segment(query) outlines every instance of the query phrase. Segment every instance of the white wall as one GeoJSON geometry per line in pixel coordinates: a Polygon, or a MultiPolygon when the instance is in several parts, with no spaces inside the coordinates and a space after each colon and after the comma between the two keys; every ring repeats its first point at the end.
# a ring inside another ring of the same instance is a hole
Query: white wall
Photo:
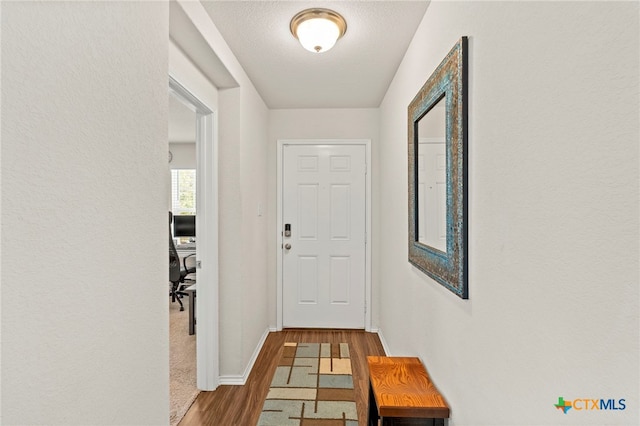
{"type": "Polygon", "coordinates": [[[242,308],[242,245],[238,233],[242,226],[240,213],[241,207],[239,159],[240,136],[239,121],[240,112],[239,89],[228,89],[220,92],[219,135],[219,156],[221,160],[219,164],[219,234],[220,238],[219,249],[219,273],[220,285],[219,289],[220,311],[219,315],[220,331],[220,371],[223,376],[238,376],[243,369],[241,342],[242,342],[242,318],[236,315],[242,308]]]}
{"type": "MultiPolygon", "coordinates": [[[[277,236],[279,229],[277,222],[276,189],[277,177],[277,141],[281,139],[370,139],[372,143],[372,228],[376,228],[378,224],[378,191],[378,150],[379,143],[378,124],[379,118],[378,109],[283,109],[271,110],[269,114],[268,161],[269,161],[268,198],[269,225],[268,234],[269,319],[270,327],[276,328],[276,256],[278,247],[277,236]]],[[[372,256],[373,260],[372,275],[372,296],[373,302],[372,319],[373,327],[377,325],[378,276],[377,247],[375,234],[372,238],[372,256]]]]}
{"type": "Polygon", "coordinates": [[[432,2],[381,106],[381,229],[381,329],[393,355],[420,356],[452,408],[449,425],[638,424],[639,335],[638,302],[638,217],[638,96],[639,90],[638,3],[586,2],[432,2]],[[461,300],[407,263],[407,135],[406,124],[407,104],[461,35],[470,36],[469,147],[470,229],[469,238],[469,301],[461,300]],[[627,399],[625,411],[570,411],[565,415],[553,406],[561,395],[567,400],[582,398],[627,399]]]}
{"type": "Polygon", "coordinates": [[[267,314],[266,255],[266,213],[258,217],[258,205],[266,205],[266,126],[267,108],[255,92],[237,88],[224,90],[220,92],[220,237],[220,370],[222,383],[238,383],[248,371],[251,358],[268,326],[267,314]]]}
{"type": "Polygon", "coordinates": [[[267,108],[244,73],[237,71],[234,75],[241,87],[220,91],[220,168],[219,172],[220,192],[220,316],[220,371],[223,381],[233,382],[244,376],[260,341],[268,327],[266,300],[267,296],[266,261],[266,215],[258,216],[257,205],[266,205],[266,190],[267,160],[266,156],[267,108]]]}
{"type": "MultiPolygon", "coordinates": [[[[172,160],[169,164],[170,169],[196,169],[196,148],[195,143],[184,143],[169,143],[169,149],[173,155],[172,160]]],[[[195,114],[194,116],[194,127],[195,125],[195,114]]]]}
{"type": "Polygon", "coordinates": [[[250,90],[239,88],[220,91],[220,301],[220,369],[223,382],[229,383],[239,380],[247,371],[251,358],[268,326],[267,314],[266,253],[266,231],[267,217],[265,208],[263,214],[258,216],[258,207],[266,205],[266,179],[267,169],[266,144],[267,108],[251,86],[250,90]]]}
{"type": "Polygon", "coordinates": [[[266,213],[268,164],[267,149],[268,109],[246,76],[237,79],[241,84],[240,95],[240,104],[241,108],[240,133],[241,142],[240,153],[240,170],[241,212],[241,228],[227,229],[229,237],[235,239],[241,236],[243,242],[240,265],[242,273],[243,291],[242,295],[243,309],[235,314],[237,318],[242,320],[243,329],[242,352],[243,365],[247,365],[257,349],[257,343],[267,330],[269,323],[267,312],[269,299],[267,269],[267,235],[268,217],[266,213]]]}
{"type": "Polygon", "coordinates": [[[166,204],[169,189],[160,183],[166,182],[167,140],[167,85],[168,3],[157,2],[2,2],[2,239],[2,425],[145,425],[168,424],[169,405],[166,204]]]}

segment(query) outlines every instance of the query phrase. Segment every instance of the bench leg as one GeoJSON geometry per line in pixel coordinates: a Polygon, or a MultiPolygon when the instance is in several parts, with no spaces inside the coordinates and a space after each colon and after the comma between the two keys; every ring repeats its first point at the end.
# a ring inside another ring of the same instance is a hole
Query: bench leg
{"type": "Polygon", "coordinates": [[[378,426],[378,420],[379,418],[377,406],[374,395],[373,390],[370,383],[369,392],[369,412],[368,417],[367,426],[378,426]]]}

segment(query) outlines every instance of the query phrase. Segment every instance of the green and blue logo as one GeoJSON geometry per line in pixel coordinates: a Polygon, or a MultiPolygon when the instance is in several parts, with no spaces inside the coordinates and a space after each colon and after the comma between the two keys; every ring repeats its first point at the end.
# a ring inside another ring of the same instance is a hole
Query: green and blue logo
{"type": "Polygon", "coordinates": [[[572,407],[571,401],[565,401],[563,397],[558,397],[558,403],[554,405],[557,409],[561,409],[566,414],[572,407]]]}

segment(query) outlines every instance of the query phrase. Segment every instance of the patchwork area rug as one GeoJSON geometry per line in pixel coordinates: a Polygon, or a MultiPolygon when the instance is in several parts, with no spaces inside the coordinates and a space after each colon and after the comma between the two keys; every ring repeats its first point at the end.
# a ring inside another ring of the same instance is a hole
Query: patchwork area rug
{"type": "Polygon", "coordinates": [[[357,426],[358,422],[348,343],[331,344],[327,343],[285,343],[284,351],[275,373],[258,422],[258,426],[357,426]]]}

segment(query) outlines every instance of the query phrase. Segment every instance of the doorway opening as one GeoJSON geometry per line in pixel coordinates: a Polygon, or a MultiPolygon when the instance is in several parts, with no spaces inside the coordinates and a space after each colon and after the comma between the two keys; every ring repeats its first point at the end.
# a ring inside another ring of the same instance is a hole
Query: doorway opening
{"type": "Polygon", "coordinates": [[[174,78],[169,75],[169,92],[189,108],[196,113],[195,127],[196,175],[196,219],[197,243],[195,247],[197,269],[195,306],[197,330],[196,335],[196,376],[198,389],[210,391],[215,390],[219,383],[218,287],[218,198],[217,163],[218,157],[217,130],[217,114],[174,78]]]}

